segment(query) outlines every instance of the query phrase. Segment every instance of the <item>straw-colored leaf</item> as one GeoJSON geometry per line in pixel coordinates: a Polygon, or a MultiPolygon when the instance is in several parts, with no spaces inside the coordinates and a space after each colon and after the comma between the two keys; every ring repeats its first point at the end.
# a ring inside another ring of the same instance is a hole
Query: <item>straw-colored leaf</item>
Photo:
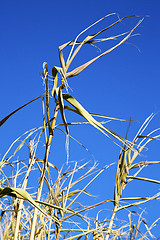
{"type": "MultiPolygon", "coordinates": [[[[110,120],[126,121],[133,121],[135,120],[130,120],[118,118],[108,116],[100,114],[94,113],[89,112],[90,115],[103,118],[106,118],[110,120]]],[[[82,116],[78,110],[66,105],[65,104],[64,109],[67,110],[72,111],[82,116]]]]}
{"type": "MultiPolygon", "coordinates": [[[[125,42],[126,42],[131,35],[132,33],[138,26],[142,21],[141,19],[136,25],[129,33],[128,35],[117,44],[111,48],[101,54],[89,61],[82,65],[78,67],[72,71],[68,73],[66,73],[66,78],[72,77],[78,75],[80,73],[86,68],[101,57],[107,54],[112,51],[125,42]]],[[[95,35],[96,37],[96,34],[95,35]]]]}
{"type": "Polygon", "coordinates": [[[64,93],[63,94],[63,98],[79,111],[80,113],[89,123],[102,132],[107,136],[109,137],[108,134],[112,135],[114,137],[120,141],[120,142],[124,143],[124,139],[116,133],[109,129],[105,127],[99,122],[94,119],[82,106],[75,98],[68,94],[64,93]]]}
{"type": "Polygon", "coordinates": [[[58,73],[60,73],[60,74],[64,80],[65,78],[65,76],[63,72],[62,68],[54,66],[52,69],[52,74],[54,84],[53,82],[53,84],[52,95],[55,99],[57,86],[58,80],[58,73]]]}
{"type": "Polygon", "coordinates": [[[19,137],[14,141],[6,152],[2,159],[2,161],[4,161],[7,155],[15,143],[19,141],[22,136],[27,134],[28,133],[27,137],[25,137],[25,139],[21,141],[21,142],[12,155],[8,158],[7,159],[8,162],[12,157],[14,157],[17,152],[21,149],[26,141],[38,128],[33,128],[35,129],[26,132],[21,136],[19,137]]]}
{"type": "MultiPolygon", "coordinates": [[[[73,45],[73,47],[72,48],[66,64],[66,71],[67,71],[71,63],[75,57],[76,55],[80,50],[84,43],[85,44],[90,44],[96,40],[93,40],[93,38],[94,38],[105,31],[109,29],[120,22],[127,18],[134,17],[140,17],[140,15],[132,15],[124,17],[115,22],[109,26],[99,31],[94,34],[87,36],[82,42],[77,40],[79,36],[90,28],[92,27],[104,19],[108,17],[113,15],[117,15],[118,17],[118,14],[114,13],[112,13],[105,16],[97,21],[81,32],[76,38],[76,39],[60,46],[59,49],[60,60],[62,60],[61,59],[63,55],[62,53],[62,49],[63,49],[67,46],[73,45]],[[72,55],[72,52],[73,50],[75,45],[79,44],[77,45],[79,45],[73,53],[72,55]]],[[[107,40],[108,40],[108,38],[106,39],[100,40],[97,42],[101,42],[107,40]]],[[[64,58],[63,60],[63,65],[61,61],[61,66],[64,65],[64,58]]],[[[114,39],[116,37],[115,35],[114,39]]]]}
{"type": "Polygon", "coordinates": [[[144,161],[146,162],[141,162],[134,164],[129,167],[130,169],[137,168],[144,166],[156,164],[159,164],[160,162],[160,161],[144,161]]]}
{"type": "Polygon", "coordinates": [[[144,201],[140,201],[140,200],[137,202],[136,202],[123,206],[120,207],[116,210],[119,211],[123,209],[126,209],[131,207],[140,205],[149,201],[156,199],[160,196],[160,193],[156,194],[154,196],[145,198],[140,198],[144,201]]]}
{"type": "Polygon", "coordinates": [[[133,179],[145,181],[149,182],[154,183],[160,184],[160,181],[147,178],[140,177],[128,176],[125,178],[132,179],[133,179]]]}
{"type": "MultiPolygon", "coordinates": [[[[67,198],[68,199],[77,194],[82,191],[80,190],[75,190],[73,191],[68,193],[67,198]]],[[[87,191],[83,190],[82,192],[89,196],[94,197],[96,196],[94,196],[87,191]]],[[[59,199],[60,203],[62,200],[61,196],[59,199]]],[[[66,198],[66,195],[64,195],[64,198],[66,198]]]]}
{"type": "Polygon", "coordinates": [[[0,192],[0,197],[3,197],[7,195],[23,199],[29,202],[30,203],[46,216],[48,216],[39,206],[30,195],[28,192],[23,189],[17,188],[7,187],[3,189],[1,187],[0,192]]]}

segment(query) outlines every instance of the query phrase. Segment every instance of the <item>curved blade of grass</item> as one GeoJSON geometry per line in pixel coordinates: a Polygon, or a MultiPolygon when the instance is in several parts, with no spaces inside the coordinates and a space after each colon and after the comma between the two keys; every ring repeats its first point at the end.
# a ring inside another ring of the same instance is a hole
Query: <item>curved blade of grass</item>
{"type": "Polygon", "coordinates": [[[82,106],[75,98],[68,94],[64,93],[63,94],[63,98],[79,111],[82,116],[92,125],[99,130],[108,137],[109,137],[108,134],[109,134],[114,137],[121,142],[123,143],[126,141],[123,138],[116,133],[109,129],[105,127],[99,122],[94,119],[82,106]]]}
{"type": "Polygon", "coordinates": [[[129,32],[126,32],[113,36],[106,38],[101,38],[92,40],[88,40],[87,37],[85,40],[81,41],[76,41],[75,43],[75,40],[73,40],[66,46],[74,45],[87,44],[91,44],[93,47],[94,45],[92,44],[96,43],[98,43],[110,40],[115,40],[119,37],[127,34],[129,32]]]}
{"type": "Polygon", "coordinates": [[[58,78],[58,74],[59,72],[64,80],[65,80],[65,76],[63,72],[62,68],[54,66],[52,69],[52,74],[54,83],[53,86],[52,92],[52,96],[55,98],[57,86],[58,78]]]}
{"type": "MultiPolygon", "coordinates": [[[[58,168],[50,162],[49,161],[47,162],[48,166],[50,166],[55,169],[56,169],[57,172],[59,172],[58,168]]],[[[44,161],[44,160],[37,158],[36,157],[36,161],[39,162],[43,163],[44,161]]]]}
{"type": "Polygon", "coordinates": [[[43,94],[41,94],[41,95],[36,98],[35,98],[23,105],[12,112],[1,120],[0,121],[0,126],[1,126],[14,114],[26,106],[35,101],[43,96],[43,94]]]}
{"type": "MultiPolygon", "coordinates": [[[[49,217],[51,217],[45,213],[34,200],[30,195],[28,192],[23,189],[17,188],[7,187],[3,189],[0,193],[0,197],[4,197],[6,195],[12,196],[12,193],[14,197],[16,196],[17,198],[21,198],[27,201],[35,207],[42,213],[46,216],[49,217]]],[[[58,219],[55,220],[58,221],[58,219]]]]}
{"type": "MultiPolygon", "coordinates": [[[[94,58],[93,59],[78,67],[72,71],[68,73],[66,73],[66,78],[72,77],[77,75],[90,65],[101,57],[107,54],[112,51],[116,48],[122,44],[126,41],[127,41],[129,37],[130,37],[132,33],[138,26],[143,20],[143,19],[139,21],[134,28],[130,31],[128,35],[117,44],[103,53],[94,58]]],[[[90,39],[89,37],[88,41],[90,39]]]]}
{"type": "MultiPolygon", "coordinates": [[[[113,14],[109,14],[102,18],[96,22],[94,23],[86,29],[79,34],[74,41],[71,41],[71,42],[67,44],[67,46],[69,45],[73,45],[73,46],[69,55],[66,66],[66,70],[67,70],[74,58],[81,48],[83,44],[90,43],[94,42],[94,40],[91,40],[100,34],[105,31],[122,21],[126,18],[133,17],[140,17],[140,15],[133,15],[127,16],[123,18],[120,19],[109,26],[94,34],[90,35],[83,40],[83,42],[79,42],[80,46],[75,50],[73,54],[72,54],[73,49],[75,45],[75,44],[79,44],[77,42],[78,37],[87,30],[96,24],[101,21],[105,18],[115,14],[118,15],[115,13],[111,13],[113,14]],[[72,55],[72,56],[70,59],[71,53],[72,55]]],[[[103,39],[102,41],[104,41],[103,39]]]]}
{"type": "Polygon", "coordinates": [[[62,49],[66,47],[66,45],[67,47],[70,42],[69,40],[69,42],[64,44],[58,48],[59,52],[59,57],[61,65],[62,68],[64,73],[66,72],[65,62],[64,59],[62,49]]]}
{"type": "Polygon", "coordinates": [[[69,66],[75,56],[78,52],[82,46],[84,42],[85,41],[81,42],[80,41],[80,46],[75,50],[73,54],[72,53],[76,43],[77,43],[77,41],[80,36],[81,35],[89,29],[94,26],[98,23],[103,20],[103,19],[116,14],[117,15],[116,13],[113,13],[109,14],[100,19],[92,24],[81,32],[80,32],[74,41],[71,41],[71,45],[73,45],[67,60],[67,65],[66,63],[67,67],[67,70],[69,66]]]}

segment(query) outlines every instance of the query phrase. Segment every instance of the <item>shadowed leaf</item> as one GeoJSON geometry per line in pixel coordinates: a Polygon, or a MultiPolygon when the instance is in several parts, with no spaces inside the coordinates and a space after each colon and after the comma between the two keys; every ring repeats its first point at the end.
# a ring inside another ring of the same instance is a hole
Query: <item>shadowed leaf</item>
{"type": "MultiPolygon", "coordinates": [[[[17,188],[7,187],[3,189],[1,187],[0,192],[0,197],[2,197],[6,196],[6,195],[15,197],[23,199],[29,202],[30,203],[46,216],[48,216],[39,206],[30,195],[28,192],[23,189],[17,188]]],[[[57,219],[56,220],[57,222],[57,219]]]]}
{"type": "Polygon", "coordinates": [[[0,126],[2,126],[8,119],[9,118],[14,114],[26,106],[38,99],[42,97],[43,95],[44,94],[40,95],[39,97],[35,98],[23,105],[12,112],[4,118],[1,120],[0,121],[0,126]]]}

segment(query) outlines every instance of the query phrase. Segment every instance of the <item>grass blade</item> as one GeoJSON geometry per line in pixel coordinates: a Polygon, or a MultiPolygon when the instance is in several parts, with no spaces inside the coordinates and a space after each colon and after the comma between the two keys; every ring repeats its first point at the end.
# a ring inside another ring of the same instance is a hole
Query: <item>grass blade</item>
{"type": "Polygon", "coordinates": [[[78,110],[79,112],[89,123],[102,132],[108,137],[109,137],[108,134],[109,134],[117,139],[121,142],[123,143],[126,141],[123,138],[116,133],[109,129],[105,127],[99,122],[94,119],[82,106],[75,98],[68,94],[64,93],[63,94],[63,98],[78,110]]]}
{"type": "Polygon", "coordinates": [[[131,35],[132,33],[138,26],[143,20],[143,19],[139,21],[133,29],[131,29],[131,30],[127,36],[118,43],[118,44],[104,52],[91,60],[82,65],[78,67],[72,71],[68,73],[66,73],[66,78],[72,77],[78,75],[80,73],[86,68],[101,57],[107,54],[112,51],[119,46],[128,40],[128,39],[131,35]]]}
{"type": "Polygon", "coordinates": [[[14,114],[26,106],[35,101],[43,96],[43,94],[41,95],[36,98],[35,98],[23,105],[12,112],[1,120],[0,121],[0,126],[1,126],[14,114]]]}

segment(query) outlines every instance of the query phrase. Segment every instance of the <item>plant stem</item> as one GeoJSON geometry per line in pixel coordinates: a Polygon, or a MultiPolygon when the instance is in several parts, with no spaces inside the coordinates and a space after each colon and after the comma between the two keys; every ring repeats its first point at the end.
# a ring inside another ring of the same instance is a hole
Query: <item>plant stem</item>
{"type": "Polygon", "coordinates": [[[116,211],[117,213],[118,206],[116,205],[113,210],[112,216],[109,224],[108,231],[106,235],[105,240],[108,240],[112,229],[113,223],[115,217],[116,211]]]}
{"type": "MultiPolygon", "coordinates": [[[[53,137],[54,136],[50,134],[48,138],[48,140],[46,146],[46,150],[44,160],[43,167],[41,173],[38,189],[37,194],[36,200],[39,201],[41,196],[43,185],[44,179],[47,163],[50,150],[51,142],[53,137]]],[[[34,210],[34,213],[31,227],[30,240],[34,240],[35,231],[37,220],[37,216],[38,210],[36,207],[34,210]]],[[[55,126],[55,125],[57,117],[57,116],[59,109],[59,104],[57,104],[55,108],[54,117],[53,116],[52,126],[51,126],[53,131],[55,126]]]]}
{"type": "MultiPolygon", "coordinates": [[[[16,225],[14,233],[14,240],[17,240],[18,239],[19,231],[20,222],[22,209],[23,207],[23,199],[20,199],[19,204],[19,208],[18,206],[17,212],[16,225]]],[[[28,179],[29,175],[33,165],[35,156],[35,152],[33,153],[30,148],[29,164],[27,172],[24,180],[23,183],[22,189],[26,190],[28,179]]]]}

